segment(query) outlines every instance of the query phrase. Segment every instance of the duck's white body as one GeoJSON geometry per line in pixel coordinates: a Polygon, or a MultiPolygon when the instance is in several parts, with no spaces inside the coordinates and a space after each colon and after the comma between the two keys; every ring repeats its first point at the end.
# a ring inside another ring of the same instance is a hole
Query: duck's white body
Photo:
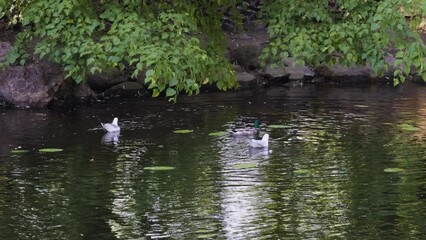
{"type": "Polygon", "coordinates": [[[120,127],[118,125],[118,118],[114,118],[112,123],[101,123],[102,127],[108,132],[118,132],[120,131],[120,127]]]}
{"type": "Polygon", "coordinates": [[[263,139],[252,139],[250,142],[250,146],[254,148],[267,148],[269,144],[269,136],[270,135],[266,134],[261,138],[263,139]]]}

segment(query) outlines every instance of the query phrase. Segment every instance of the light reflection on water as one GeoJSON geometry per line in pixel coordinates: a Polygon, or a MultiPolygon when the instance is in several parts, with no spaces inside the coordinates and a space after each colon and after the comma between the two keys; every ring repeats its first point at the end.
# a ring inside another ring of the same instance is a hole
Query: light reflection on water
{"type": "Polygon", "coordinates": [[[179,103],[174,105],[151,100],[100,103],[93,106],[72,110],[0,110],[0,122],[4,135],[0,139],[0,239],[72,239],[76,238],[99,239],[173,238],[178,239],[362,239],[399,239],[418,238],[426,233],[425,200],[425,152],[426,112],[425,89],[406,86],[401,90],[384,87],[356,88],[279,88],[256,92],[207,94],[192,98],[182,97],[179,103]],[[270,133],[270,149],[252,149],[248,147],[249,138],[230,135],[208,136],[212,132],[225,131],[251,125],[256,118],[262,118],[261,134],[270,133]],[[99,124],[118,116],[122,131],[118,134],[105,134],[99,124]],[[64,148],[63,152],[42,154],[37,150],[44,147],[64,148]],[[173,171],[154,171],[144,168],[152,166],[173,166],[173,171]],[[401,122],[418,128],[414,131],[401,130],[401,122]],[[175,129],[192,129],[192,134],[174,134],[175,129]],[[29,149],[25,154],[10,154],[11,149],[29,149]],[[281,125],[285,128],[270,128],[269,125],[281,125]],[[385,169],[397,169],[397,172],[384,172],[385,169]]]}

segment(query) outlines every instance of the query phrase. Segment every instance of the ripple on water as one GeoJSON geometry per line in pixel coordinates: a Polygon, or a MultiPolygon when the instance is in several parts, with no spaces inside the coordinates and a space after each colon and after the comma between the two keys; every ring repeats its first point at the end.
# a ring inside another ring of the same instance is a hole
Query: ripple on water
{"type": "Polygon", "coordinates": [[[332,88],[322,89],[308,87],[299,89],[278,88],[222,95],[204,95],[194,98],[186,98],[174,105],[148,100],[142,102],[111,103],[89,107],[62,114],[51,111],[10,111],[1,115],[0,124],[8,136],[0,139],[0,206],[0,235],[0,239],[55,238],[72,238],[77,235],[87,239],[140,238],[213,239],[373,239],[379,236],[391,239],[421,239],[425,223],[424,183],[425,179],[424,142],[425,117],[424,89],[416,88],[408,93],[395,94],[394,89],[380,88],[332,88]],[[234,137],[229,134],[208,135],[214,132],[230,132],[233,128],[251,127],[256,118],[262,119],[261,134],[268,133],[271,137],[268,151],[248,148],[249,137],[234,137]],[[104,133],[99,126],[100,119],[109,119],[118,116],[123,127],[117,141],[103,141],[104,133]],[[44,147],[63,148],[64,152],[40,154],[37,150],[44,147]],[[10,155],[11,149],[28,149],[29,153],[10,155]],[[169,170],[155,171],[146,168],[169,165],[169,170]],[[188,129],[193,131],[187,134],[174,134],[176,129],[188,129]],[[413,126],[412,131],[401,130],[401,123],[413,126]]]}

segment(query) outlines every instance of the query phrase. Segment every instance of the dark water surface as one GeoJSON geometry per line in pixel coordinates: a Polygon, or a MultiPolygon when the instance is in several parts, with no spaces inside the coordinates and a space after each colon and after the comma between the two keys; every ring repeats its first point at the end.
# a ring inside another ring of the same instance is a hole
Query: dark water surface
{"type": "Polygon", "coordinates": [[[0,239],[265,239],[423,239],[426,234],[426,88],[407,85],[399,88],[383,87],[353,88],[349,87],[328,87],[278,88],[261,91],[219,94],[211,93],[189,98],[182,96],[177,104],[154,100],[111,101],[73,110],[0,110],[0,239]],[[271,138],[269,150],[255,150],[248,147],[248,138],[236,138],[228,134],[221,136],[208,136],[211,132],[228,131],[236,127],[250,126],[257,117],[262,119],[262,134],[269,133],[271,138]],[[119,136],[104,135],[99,123],[111,121],[116,116],[122,129],[119,136]],[[154,171],[145,168],[154,166],[172,166],[174,170],[154,171]],[[40,148],[62,148],[63,152],[39,153],[40,148]],[[184,134],[172,133],[178,129],[192,129],[194,133],[184,134]],[[12,153],[13,149],[26,149],[28,153],[12,153]],[[283,128],[272,128],[279,124],[283,128]]]}

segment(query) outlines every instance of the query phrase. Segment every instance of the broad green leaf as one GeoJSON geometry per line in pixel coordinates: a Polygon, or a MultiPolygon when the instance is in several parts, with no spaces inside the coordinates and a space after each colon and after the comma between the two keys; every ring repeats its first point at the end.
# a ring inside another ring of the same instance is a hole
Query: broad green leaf
{"type": "Polygon", "coordinates": [[[168,97],[172,97],[172,96],[176,95],[176,91],[172,88],[167,88],[166,92],[166,96],[168,97]]]}
{"type": "Polygon", "coordinates": [[[153,91],[152,97],[155,97],[159,96],[160,92],[156,87],[153,91]]]}
{"type": "Polygon", "coordinates": [[[91,65],[94,61],[95,63],[95,59],[93,58],[88,58],[87,61],[87,65],[91,65]]]}
{"type": "Polygon", "coordinates": [[[155,72],[154,70],[150,69],[148,70],[147,70],[146,74],[146,78],[148,78],[152,76],[155,72]]]}
{"type": "Polygon", "coordinates": [[[170,86],[172,87],[177,85],[178,84],[178,80],[176,78],[172,78],[171,80],[170,78],[169,85],[170,86]]]}

